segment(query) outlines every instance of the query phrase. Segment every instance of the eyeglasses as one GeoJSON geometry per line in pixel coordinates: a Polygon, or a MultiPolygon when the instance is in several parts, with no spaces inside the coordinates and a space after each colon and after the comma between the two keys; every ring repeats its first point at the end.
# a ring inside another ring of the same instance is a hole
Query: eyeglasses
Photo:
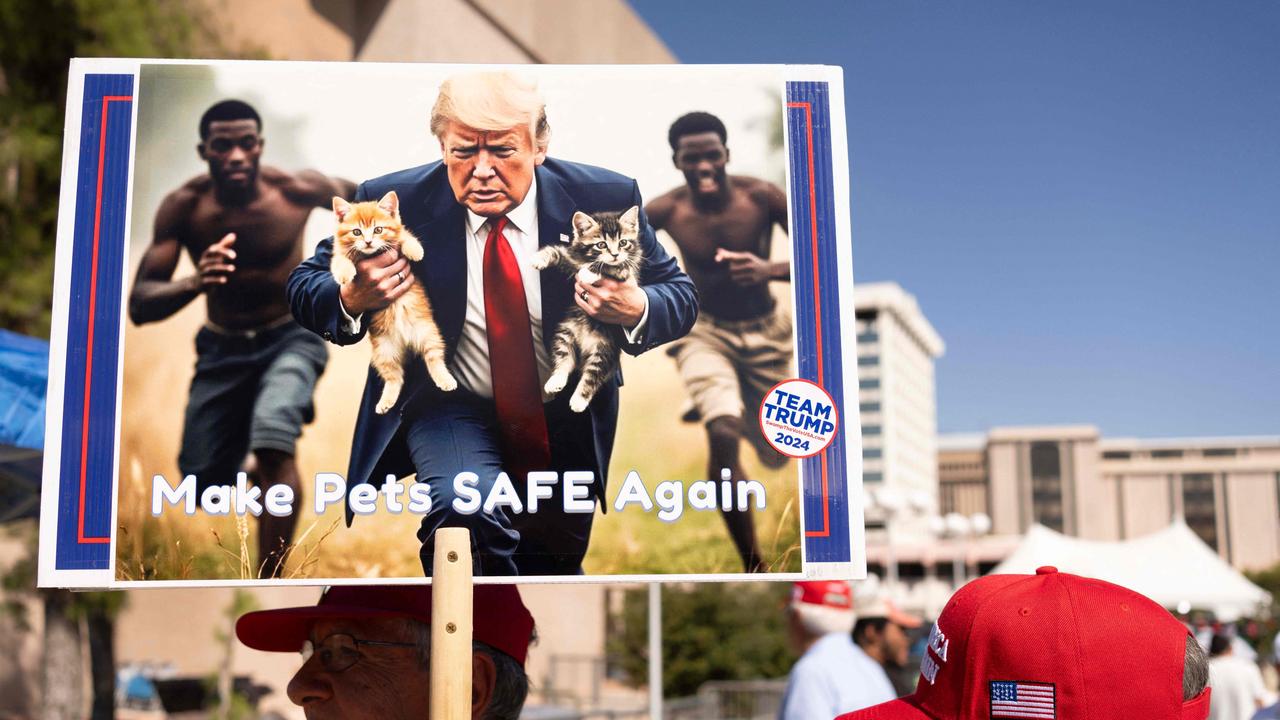
{"type": "Polygon", "coordinates": [[[344,671],[354,665],[361,657],[359,646],[400,647],[416,647],[415,643],[366,640],[356,638],[348,634],[336,633],[328,636],[318,643],[314,643],[310,640],[305,641],[300,651],[304,664],[314,655],[318,655],[321,666],[327,671],[335,673],[344,671]]]}

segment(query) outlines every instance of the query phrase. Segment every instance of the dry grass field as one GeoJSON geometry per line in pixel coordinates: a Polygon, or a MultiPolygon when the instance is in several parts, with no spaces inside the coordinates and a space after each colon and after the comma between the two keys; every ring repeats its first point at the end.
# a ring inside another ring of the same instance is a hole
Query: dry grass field
{"type": "MultiPolygon", "coordinates": [[[[175,484],[183,412],[195,358],[193,339],[205,313],[201,300],[166,321],[145,327],[125,327],[116,568],[119,579],[243,579],[253,576],[256,522],[238,523],[231,517],[187,516],[172,507],[158,518],[150,514],[151,477],[158,473],[175,484]]],[[[305,429],[298,454],[304,492],[293,504],[299,514],[297,545],[286,562],[287,577],[307,578],[415,576],[419,574],[416,514],[384,514],[358,519],[350,529],[343,524],[341,508],[334,506],[317,518],[310,498],[315,472],[344,473],[369,353],[367,342],[348,348],[331,347],[330,362],[316,393],[316,421],[305,429]]],[[[657,349],[641,357],[625,359],[622,406],[608,492],[611,504],[628,470],[637,469],[650,493],[663,480],[705,480],[705,437],[700,425],[682,424],[677,417],[685,396],[672,359],[657,349]]],[[[686,510],[680,521],[668,524],[632,505],[624,512],[597,513],[585,570],[589,574],[740,572],[741,567],[718,512],[686,510]]],[[[776,572],[800,570],[797,478],[794,462],[775,472],[761,467],[747,445],[742,446],[748,473],[767,488],[767,510],[756,513],[757,530],[766,560],[776,572]]]]}

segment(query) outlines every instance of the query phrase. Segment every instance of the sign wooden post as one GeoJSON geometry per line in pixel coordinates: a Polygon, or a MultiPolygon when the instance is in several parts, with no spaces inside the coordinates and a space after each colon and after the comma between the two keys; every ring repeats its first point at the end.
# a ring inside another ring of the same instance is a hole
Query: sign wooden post
{"type": "Polygon", "coordinates": [[[434,720],[468,720],[471,716],[472,674],[473,588],[470,532],[465,528],[441,528],[436,531],[432,585],[432,608],[430,714],[434,720]]]}

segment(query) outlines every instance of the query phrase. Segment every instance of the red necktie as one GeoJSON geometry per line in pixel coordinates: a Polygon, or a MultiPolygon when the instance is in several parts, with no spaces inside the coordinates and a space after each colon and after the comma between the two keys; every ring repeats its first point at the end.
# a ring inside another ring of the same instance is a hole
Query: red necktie
{"type": "Polygon", "coordinates": [[[502,233],[509,220],[505,216],[489,220],[490,231],[487,237],[482,263],[485,300],[486,324],[494,401],[504,453],[504,465],[515,482],[523,481],[530,470],[549,470],[550,451],[527,303],[517,259],[502,233]]]}

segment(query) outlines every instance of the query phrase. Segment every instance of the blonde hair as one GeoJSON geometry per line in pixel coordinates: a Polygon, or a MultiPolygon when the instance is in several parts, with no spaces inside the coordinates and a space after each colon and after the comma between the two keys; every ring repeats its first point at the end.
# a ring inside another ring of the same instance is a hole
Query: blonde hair
{"type": "Polygon", "coordinates": [[[473,72],[451,77],[443,82],[431,113],[430,130],[440,140],[448,122],[453,121],[476,130],[491,131],[507,130],[522,125],[527,126],[537,149],[545,151],[549,143],[550,128],[546,118],[544,99],[535,81],[504,72],[473,72]]]}

